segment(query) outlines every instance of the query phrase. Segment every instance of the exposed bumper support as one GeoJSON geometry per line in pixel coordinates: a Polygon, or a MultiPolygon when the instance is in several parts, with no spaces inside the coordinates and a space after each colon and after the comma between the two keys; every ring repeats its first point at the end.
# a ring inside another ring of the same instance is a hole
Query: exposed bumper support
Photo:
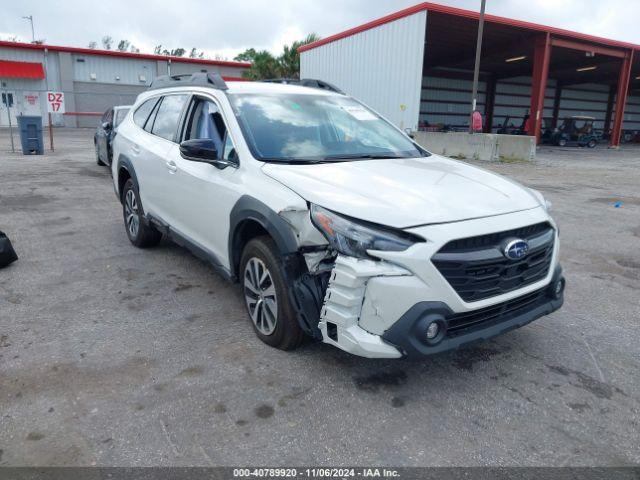
{"type": "Polygon", "coordinates": [[[398,349],[382,340],[380,336],[372,334],[363,329],[359,324],[367,282],[371,277],[384,276],[395,276],[412,275],[408,271],[400,267],[384,262],[377,262],[369,260],[361,260],[340,255],[336,259],[335,265],[330,278],[321,313],[319,326],[324,342],[334,345],[348,352],[361,356],[375,358],[398,358],[402,356],[398,349]]]}

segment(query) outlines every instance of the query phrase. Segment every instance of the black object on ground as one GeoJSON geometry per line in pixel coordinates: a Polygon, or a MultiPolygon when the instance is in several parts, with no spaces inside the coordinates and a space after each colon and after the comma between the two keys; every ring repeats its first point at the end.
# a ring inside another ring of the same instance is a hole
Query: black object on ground
{"type": "Polygon", "coordinates": [[[0,231],[0,269],[7,266],[18,259],[17,255],[9,239],[4,232],[0,231]]]}

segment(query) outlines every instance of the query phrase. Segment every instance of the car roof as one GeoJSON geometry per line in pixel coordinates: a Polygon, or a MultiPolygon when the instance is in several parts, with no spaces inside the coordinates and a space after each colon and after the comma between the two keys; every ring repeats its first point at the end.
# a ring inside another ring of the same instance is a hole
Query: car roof
{"type": "MultiPolygon", "coordinates": [[[[228,94],[292,94],[311,95],[334,96],[341,96],[343,95],[324,89],[288,84],[270,82],[250,81],[230,81],[226,83],[227,89],[223,91],[228,94]]],[[[138,100],[164,93],[177,92],[200,92],[221,91],[212,86],[192,85],[178,85],[148,90],[139,95],[138,100]]]]}
{"type": "Polygon", "coordinates": [[[269,82],[237,81],[226,82],[228,88],[227,92],[232,94],[236,93],[243,94],[255,93],[282,94],[297,94],[320,95],[338,95],[340,94],[328,90],[292,84],[269,82]]]}

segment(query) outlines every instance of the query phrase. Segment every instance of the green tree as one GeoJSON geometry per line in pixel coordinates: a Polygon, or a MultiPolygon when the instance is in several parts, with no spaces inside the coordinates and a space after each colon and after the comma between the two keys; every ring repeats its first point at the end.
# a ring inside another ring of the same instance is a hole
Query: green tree
{"type": "Polygon", "coordinates": [[[317,34],[313,33],[308,35],[305,39],[299,41],[295,41],[290,45],[284,45],[283,52],[278,58],[282,77],[287,78],[299,78],[300,74],[300,57],[298,49],[304,45],[320,40],[320,38],[317,34]]]}
{"type": "Polygon", "coordinates": [[[121,52],[125,52],[128,51],[130,44],[129,40],[123,39],[118,43],[117,50],[121,52]]]}
{"type": "Polygon", "coordinates": [[[175,48],[177,49],[172,49],[170,53],[171,56],[181,57],[185,55],[186,51],[184,48],[175,48]]]}
{"type": "Polygon", "coordinates": [[[251,61],[251,67],[243,72],[243,77],[252,80],[260,80],[278,78],[281,76],[280,69],[280,65],[277,59],[268,50],[256,51],[251,61]]]}
{"type": "Polygon", "coordinates": [[[97,42],[95,41],[90,41],[88,45],[88,48],[91,49],[96,49],[97,47],[97,42]]]}
{"type": "Polygon", "coordinates": [[[254,59],[257,53],[255,49],[254,48],[250,48],[239,54],[235,57],[234,58],[235,61],[242,62],[253,62],[254,59]]]}
{"type": "Polygon", "coordinates": [[[106,35],[105,37],[104,35],[101,41],[102,41],[103,48],[106,50],[111,50],[111,49],[113,42],[113,38],[110,36],[106,35]]]}
{"type": "Polygon", "coordinates": [[[261,80],[275,78],[299,78],[300,63],[298,49],[302,46],[319,40],[321,38],[316,34],[312,33],[302,40],[293,42],[291,45],[285,45],[281,54],[277,57],[266,50],[257,51],[253,48],[248,49],[237,55],[233,60],[238,61],[249,62],[253,65],[243,73],[244,77],[251,80],[261,80]]]}

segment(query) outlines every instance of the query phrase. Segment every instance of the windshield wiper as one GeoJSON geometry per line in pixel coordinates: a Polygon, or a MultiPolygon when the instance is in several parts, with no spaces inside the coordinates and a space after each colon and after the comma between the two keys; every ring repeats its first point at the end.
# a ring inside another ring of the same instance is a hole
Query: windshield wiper
{"type": "Polygon", "coordinates": [[[323,157],[323,160],[327,161],[342,160],[349,160],[372,159],[395,159],[408,158],[410,157],[388,154],[340,154],[336,155],[331,155],[323,157]]]}

